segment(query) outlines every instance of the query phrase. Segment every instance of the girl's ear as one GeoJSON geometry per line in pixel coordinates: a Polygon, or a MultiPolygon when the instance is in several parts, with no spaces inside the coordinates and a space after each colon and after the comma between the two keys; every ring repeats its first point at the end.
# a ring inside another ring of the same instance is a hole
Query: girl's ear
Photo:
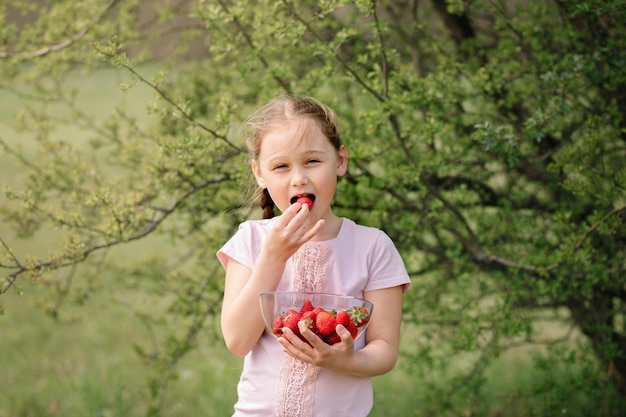
{"type": "Polygon", "coordinates": [[[341,145],[341,147],[338,151],[338,155],[337,174],[340,177],[346,174],[347,170],[348,158],[347,151],[344,145],[341,145]]]}
{"type": "Polygon", "coordinates": [[[258,163],[254,158],[251,162],[251,168],[256,180],[258,185],[262,188],[266,188],[266,186],[261,174],[261,170],[258,163]]]}

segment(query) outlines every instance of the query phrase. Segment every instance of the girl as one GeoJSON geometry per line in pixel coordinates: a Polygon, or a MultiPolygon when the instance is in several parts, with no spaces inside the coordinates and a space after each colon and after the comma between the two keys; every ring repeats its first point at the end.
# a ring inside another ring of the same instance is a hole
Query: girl
{"type": "Polygon", "coordinates": [[[347,151],[341,141],[335,113],[316,99],[282,96],[274,99],[246,120],[247,143],[251,156],[251,167],[260,191],[265,220],[245,221],[236,233],[218,252],[217,257],[227,271],[221,318],[221,327],[228,350],[245,358],[234,416],[360,417],[368,415],[374,403],[370,378],[390,371],[395,365],[398,353],[403,293],[410,281],[402,260],[390,238],[380,230],[360,225],[334,214],[331,207],[338,177],[346,173],[348,160],[347,151]],[[304,326],[299,327],[308,344],[286,328],[279,340],[264,330],[259,303],[259,293],[279,290],[326,292],[365,298],[375,305],[366,334],[355,343],[347,329],[338,324],[336,330],[342,339],[340,343],[328,345],[304,326]],[[283,213],[274,218],[274,205],[283,213]],[[308,205],[296,201],[305,196],[308,205]]]}

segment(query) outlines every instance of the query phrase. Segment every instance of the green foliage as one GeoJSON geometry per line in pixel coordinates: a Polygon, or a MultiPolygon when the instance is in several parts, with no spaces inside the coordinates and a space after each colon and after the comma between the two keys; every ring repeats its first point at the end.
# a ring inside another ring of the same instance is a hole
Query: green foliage
{"type": "MultiPolygon", "coordinates": [[[[14,132],[0,138],[4,152],[21,162],[27,177],[4,188],[0,293],[25,289],[29,279],[50,289],[51,298],[97,291],[102,269],[128,277],[119,286],[145,294],[158,308],[143,315],[148,326],[164,327],[153,350],[137,344],[137,353],[152,366],[146,415],[160,414],[180,360],[195,348],[199,331],[214,331],[221,295],[221,273],[213,254],[242,220],[260,215],[247,206],[248,165],[237,127],[250,110],[281,91],[316,96],[338,110],[350,156],[349,174],[340,183],[335,205],[340,214],[387,231],[401,250],[414,280],[404,304],[406,322],[414,331],[405,340],[403,351],[415,374],[442,376],[423,390],[429,406],[415,415],[477,415],[488,366],[513,347],[535,343],[571,346],[571,338],[540,333],[538,326],[549,311],[558,328],[576,328],[583,340],[574,350],[596,358],[575,377],[587,411],[610,391],[626,393],[626,332],[624,328],[626,236],[626,14],[621,1],[416,1],[412,2],[258,1],[253,8],[245,1],[189,2],[183,17],[166,2],[96,1],[85,2],[55,1],[40,7],[14,0],[1,6],[0,88],[25,102],[11,122],[14,132]],[[153,96],[146,103],[147,118],[137,119],[123,106],[92,111],[81,106],[71,78],[106,64],[119,70],[119,88],[130,96],[146,86],[153,96]],[[154,236],[164,239],[164,251],[147,263],[122,265],[104,253],[154,236]],[[53,230],[61,240],[44,255],[13,251],[13,235],[36,237],[53,230]],[[158,40],[174,30],[181,46],[164,55],[158,40]],[[83,140],[67,141],[58,130],[71,125],[83,140]],[[37,150],[20,151],[12,134],[27,138],[37,150]],[[75,265],[86,266],[80,280],[66,278],[75,265]],[[14,22],[21,12],[34,19],[21,27],[14,22]],[[143,64],[148,57],[156,57],[154,75],[143,64]],[[202,44],[201,54],[190,54],[192,44],[202,44]]],[[[572,361],[554,357],[540,364],[549,372],[581,364],[576,352],[572,361]]],[[[550,385],[537,387],[537,399],[551,395],[550,385]]],[[[542,411],[551,416],[559,410],[547,407],[542,411]]],[[[52,315],[62,314],[53,302],[52,315]]],[[[622,405],[613,395],[609,404],[622,405]]]]}

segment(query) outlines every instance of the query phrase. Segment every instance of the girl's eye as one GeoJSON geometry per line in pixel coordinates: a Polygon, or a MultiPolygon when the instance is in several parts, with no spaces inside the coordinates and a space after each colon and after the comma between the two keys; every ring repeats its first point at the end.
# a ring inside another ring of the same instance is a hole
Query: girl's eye
{"type": "Polygon", "coordinates": [[[275,166],[274,169],[282,169],[287,167],[287,165],[285,164],[279,164],[275,166]]]}
{"type": "Polygon", "coordinates": [[[308,164],[317,163],[321,162],[320,161],[316,159],[311,159],[307,161],[308,164]]]}

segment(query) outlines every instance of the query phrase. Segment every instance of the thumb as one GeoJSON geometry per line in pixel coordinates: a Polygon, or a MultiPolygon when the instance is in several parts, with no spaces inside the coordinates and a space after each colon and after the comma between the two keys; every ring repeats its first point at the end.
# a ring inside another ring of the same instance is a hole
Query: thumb
{"type": "Polygon", "coordinates": [[[354,343],[351,333],[344,326],[340,324],[339,323],[336,327],[336,331],[337,333],[340,337],[343,343],[347,343],[352,344],[354,343]]]}

